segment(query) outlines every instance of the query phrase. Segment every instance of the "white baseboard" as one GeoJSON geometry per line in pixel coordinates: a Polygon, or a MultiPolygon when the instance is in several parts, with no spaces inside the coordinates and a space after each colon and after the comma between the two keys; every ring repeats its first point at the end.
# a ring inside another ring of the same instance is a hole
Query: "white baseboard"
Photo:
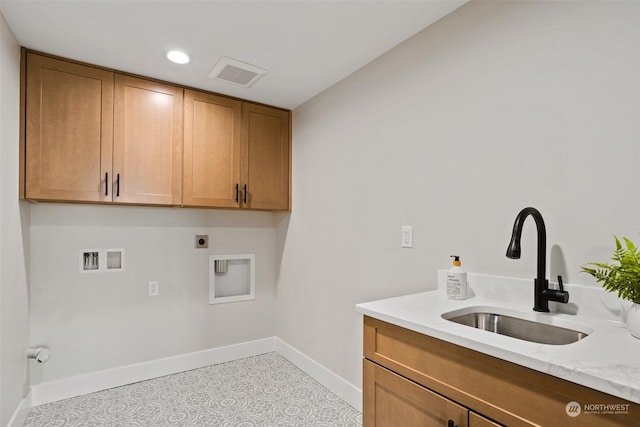
{"type": "Polygon", "coordinates": [[[155,378],[270,352],[276,351],[296,366],[360,412],[362,408],[362,391],[342,378],[277,337],[272,337],[264,339],[216,348],[102,371],[35,385],[31,387],[28,397],[22,401],[20,406],[14,414],[15,424],[10,423],[9,427],[22,425],[19,418],[26,416],[27,408],[52,402],[155,378]]]}
{"type": "Polygon", "coordinates": [[[27,397],[21,400],[19,405],[13,414],[12,418],[8,421],[7,427],[22,427],[27,416],[30,407],[34,405],[31,404],[30,392],[27,397]]]}
{"type": "Polygon", "coordinates": [[[82,395],[159,377],[238,359],[275,351],[275,338],[271,337],[259,340],[200,351],[107,370],[35,385],[31,387],[31,407],[59,400],[82,395]]]}
{"type": "Polygon", "coordinates": [[[296,366],[357,410],[362,413],[362,390],[358,388],[333,372],[280,339],[275,336],[276,351],[296,366]]]}

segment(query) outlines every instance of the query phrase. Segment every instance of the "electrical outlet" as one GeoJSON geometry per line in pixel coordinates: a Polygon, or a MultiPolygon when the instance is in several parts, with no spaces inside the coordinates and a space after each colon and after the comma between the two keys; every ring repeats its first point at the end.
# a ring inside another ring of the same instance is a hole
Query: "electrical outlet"
{"type": "Polygon", "coordinates": [[[148,285],[148,292],[149,296],[158,296],[159,294],[159,282],[157,281],[150,281],[148,285]]]}
{"type": "Polygon", "coordinates": [[[413,246],[413,239],[412,226],[402,226],[402,239],[401,246],[404,248],[412,248],[413,246]]]}
{"type": "Polygon", "coordinates": [[[195,248],[208,248],[208,235],[195,235],[195,248]]]}

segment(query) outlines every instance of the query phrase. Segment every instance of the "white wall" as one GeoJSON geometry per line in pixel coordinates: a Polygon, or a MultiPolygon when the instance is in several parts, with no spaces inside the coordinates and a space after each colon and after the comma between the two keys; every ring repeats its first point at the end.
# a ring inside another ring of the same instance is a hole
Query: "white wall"
{"type": "Polygon", "coordinates": [[[563,274],[566,282],[594,284],[579,268],[588,261],[609,259],[613,246],[612,234],[628,236],[640,242],[640,121],[640,2],[478,2],[474,0],[294,111],[293,156],[293,210],[290,218],[280,218],[278,240],[282,257],[279,269],[276,329],[279,337],[358,387],[361,382],[361,317],[353,310],[356,303],[436,288],[436,269],[450,266],[449,254],[460,254],[466,270],[532,279],[535,274],[535,226],[529,219],[523,238],[523,260],[509,260],[504,256],[516,214],[525,206],[537,206],[546,220],[551,275],[563,274]],[[414,225],[414,249],[400,248],[401,225],[414,225]]]}
{"type": "Polygon", "coordinates": [[[20,204],[18,200],[19,76],[19,45],[4,18],[0,13],[0,403],[0,425],[6,425],[23,397],[23,393],[27,384],[27,366],[26,351],[29,339],[27,270],[24,245],[28,243],[29,206],[20,204]]]}
{"type": "Polygon", "coordinates": [[[52,357],[48,363],[31,367],[32,385],[102,370],[274,336],[275,283],[277,262],[274,214],[262,212],[239,212],[185,209],[51,204],[32,205],[31,234],[31,344],[49,346],[52,357]],[[254,253],[256,257],[256,300],[214,305],[208,305],[208,254],[254,253]],[[79,251],[92,249],[125,248],[125,272],[79,273],[79,251]],[[194,249],[195,234],[209,234],[209,249],[194,249]],[[148,297],[148,281],[160,281],[160,294],[156,297],[148,297]]]}

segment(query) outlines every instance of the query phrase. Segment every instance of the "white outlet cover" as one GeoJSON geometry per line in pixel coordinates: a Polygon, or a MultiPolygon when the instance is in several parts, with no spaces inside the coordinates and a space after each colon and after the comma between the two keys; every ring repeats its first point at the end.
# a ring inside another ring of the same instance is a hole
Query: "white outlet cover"
{"type": "Polygon", "coordinates": [[[402,226],[402,237],[401,246],[404,248],[412,248],[413,246],[413,235],[412,226],[402,226]]]}
{"type": "Polygon", "coordinates": [[[158,296],[159,294],[159,282],[157,281],[150,281],[148,285],[148,292],[149,296],[158,296]]]}

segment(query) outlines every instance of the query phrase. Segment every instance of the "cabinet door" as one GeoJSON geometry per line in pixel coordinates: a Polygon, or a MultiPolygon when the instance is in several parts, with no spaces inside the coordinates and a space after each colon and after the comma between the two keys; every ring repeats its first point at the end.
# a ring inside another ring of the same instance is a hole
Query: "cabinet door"
{"type": "Polygon", "coordinates": [[[112,72],[29,53],[27,57],[26,74],[26,145],[25,149],[26,167],[26,198],[40,200],[78,201],[97,202],[112,199],[108,188],[111,175],[111,166],[113,135],[113,84],[114,76],[112,72]]]}
{"type": "Polygon", "coordinates": [[[186,89],[184,109],[184,168],[183,201],[184,206],[239,207],[240,191],[240,149],[242,125],[241,121],[242,105],[240,101],[186,89]]]}
{"type": "Polygon", "coordinates": [[[494,422],[474,412],[470,411],[469,414],[469,427],[502,427],[502,425],[494,422]]]}
{"type": "Polygon", "coordinates": [[[363,425],[367,427],[445,427],[453,425],[457,427],[468,427],[468,410],[464,407],[457,404],[425,388],[365,359],[363,363],[363,425]]]}
{"type": "Polygon", "coordinates": [[[242,179],[241,183],[243,187],[243,206],[256,209],[286,210],[290,208],[290,117],[288,111],[281,110],[249,103],[243,103],[242,179]]]}
{"type": "Polygon", "coordinates": [[[114,202],[121,203],[167,205],[180,205],[182,197],[182,122],[183,88],[124,75],[115,74],[114,138],[113,168],[114,178],[114,202]]]}

